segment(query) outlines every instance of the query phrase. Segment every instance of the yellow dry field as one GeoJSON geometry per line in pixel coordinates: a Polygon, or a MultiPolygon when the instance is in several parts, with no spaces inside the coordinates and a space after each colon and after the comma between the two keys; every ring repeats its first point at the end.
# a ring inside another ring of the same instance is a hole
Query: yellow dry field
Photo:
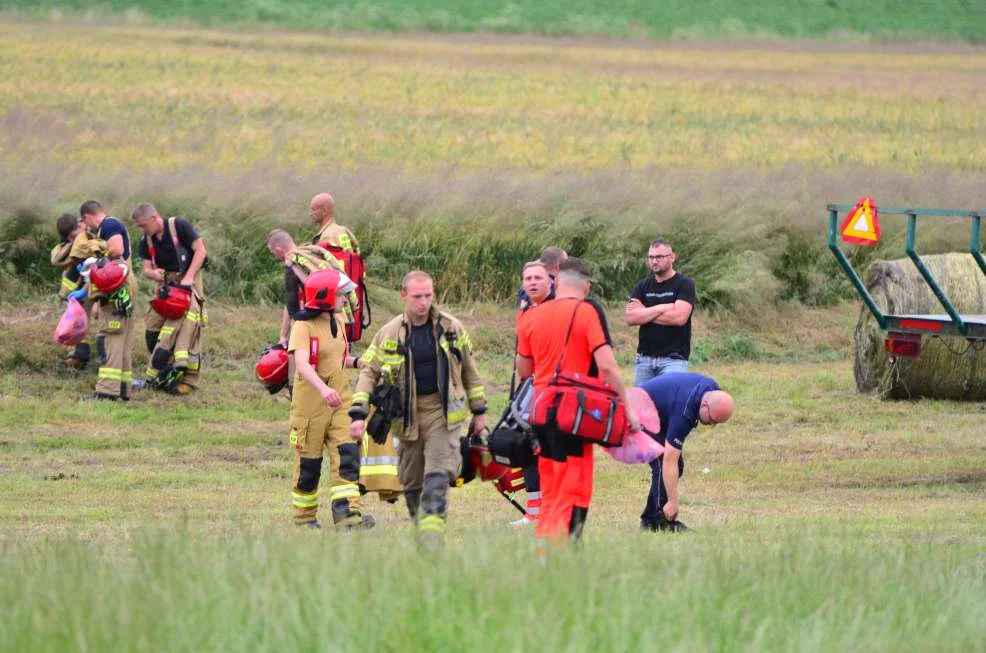
{"type": "Polygon", "coordinates": [[[981,171],[986,164],[986,48],[969,46],[856,47],[851,45],[700,44],[620,46],[601,41],[573,42],[475,36],[466,38],[357,36],[0,23],[0,166],[42,161],[60,165],[82,163],[108,170],[165,170],[200,166],[225,173],[262,166],[299,170],[353,168],[369,165],[418,170],[453,167],[545,170],[672,166],[706,170],[735,165],[765,167],[800,164],[819,169],[858,165],[916,172],[928,167],[981,171]]]}

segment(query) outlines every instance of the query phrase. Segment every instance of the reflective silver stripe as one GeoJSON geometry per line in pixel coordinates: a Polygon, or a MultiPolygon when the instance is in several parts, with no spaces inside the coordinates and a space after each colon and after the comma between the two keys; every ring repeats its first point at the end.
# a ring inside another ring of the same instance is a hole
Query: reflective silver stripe
{"type": "Polygon", "coordinates": [[[361,458],[361,465],[375,466],[376,465],[398,465],[398,458],[395,456],[370,456],[361,458]]]}

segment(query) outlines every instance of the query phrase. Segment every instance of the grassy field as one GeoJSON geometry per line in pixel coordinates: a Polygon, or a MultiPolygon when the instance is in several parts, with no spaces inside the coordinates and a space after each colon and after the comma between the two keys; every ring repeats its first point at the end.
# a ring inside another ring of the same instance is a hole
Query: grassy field
{"type": "MultiPolygon", "coordinates": [[[[597,266],[601,294],[616,300],[643,274],[642,245],[658,234],[673,238],[684,271],[696,277],[704,306],[761,312],[787,300],[826,305],[849,296],[822,245],[823,205],[872,193],[882,203],[971,208],[980,205],[986,124],[979,108],[986,99],[986,51],[973,46],[828,46],[695,44],[631,47],[589,42],[550,42],[486,37],[437,39],[40,24],[0,22],[0,244],[3,297],[14,297],[54,276],[46,261],[54,216],[94,196],[124,217],[137,201],[152,200],[163,212],[188,215],[203,231],[217,265],[213,291],[229,299],[273,298],[277,266],[264,254],[259,235],[276,224],[304,234],[308,198],[329,188],[339,200],[340,219],[362,235],[374,274],[390,285],[412,264],[436,271],[450,299],[505,298],[515,286],[514,271],[547,244],[559,244],[597,266]]],[[[952,249],[965,241],[945,228],[926,232],[928,250],[952,249]]],[[[888,221],[883,256],[900,256],[901,226],[888,221]]]]}
{"type": "MultiPolygon", "coordinates": [[[[644,536],[636,531],[649,470],[617,464],[600,452],[595,497],[583,551],[535,562],[530,537],[505,526],[516,514],[489,486],[473,483],[452,493],[449,551],[435,560],[415,555],[409,523],[402,508],[368,500],[379,528],[358,536],[296,534],[289,522],[291,450],[284,444],[288,403],[271,399],[251,377],[252,356],[276,331],[277,310],[216,306],[207,339],[208,365],[202,392],[184,401],[140,391],[127,406],[86,403],[95,375],[63,376],[51,369],[56,348],[35,338],[52,327],[54,303],[0,312],[0,506],[0,650],[50,650],[432,650],[458,645],[468,650],[651,650],[657,641],[669,650],[869,650],[983,650],[986,459],[982,405],[947,402],[884,403],[855,393],[847,354],[853,309],[790,311],[770,327],[754,329],[701,316],[697,328],[698,370],[713,375],[738,398],[738,412],[728,425],[698,431],[688,443],[682,517],[698,532],[688,536],[644,536]]],[[[508,313],[489,305],[457,309],[473,331],[496,407],[503,404],[512,341],[508,313]]],[[[613,319],[618,356],[628,370],[634,334],[613,319]]],[[[378,290],[384,313],[396,306],[393,294],[378,290]]]]}
{"type": "Polygon", "coordinates": [[[341,0],[208,0],[204,2],[169,2],[155,0],[0,0],[0,10],[16,15],[43,16],[56,21],[68,16],[84,16],[91,20],[191,22],[207,25],[275,25],[306,29],[377,31],[494,32],[557,35],[599,35],[621,38],[660,38],[728,37],[789,38],[822,37],[846,39],[935,39],[982,41],[986,28],[986,15],[976,3],[959,0],[902,3],[885,0],[874,1],[784,2],[777,0],[756,0],[744,3],[733,0],[671,0],[660,2],[581,0],[571,3],[546,3],[533,0],[434,0],[353,2],[341,0]]]}

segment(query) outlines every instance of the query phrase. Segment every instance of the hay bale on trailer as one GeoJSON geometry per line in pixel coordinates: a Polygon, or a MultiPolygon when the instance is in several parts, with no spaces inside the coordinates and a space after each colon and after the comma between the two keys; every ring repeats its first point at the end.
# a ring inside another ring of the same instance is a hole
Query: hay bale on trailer
{"type": "MultiPolygon", "coordinates": [[[[902,399],[922,397],[978,401],[986,400],[986,342],[972,343],[961,337],[949,336],[922,336],[921,355],[917,358],[891,358],[885,350],[884,341],[885,335],[867,308],[862,306],[854,336],[854,370],[858,390],[865,393],[874,392],[885,398],[902,399]]],[[[907,258],[889,261],[877,261],[869,269],[864,283],[884,314],[900,315],[945,314],[943,308],[912,262],[907,258]]],[[[960,314],[986,314],[986,279],[971,256],[967,254],[949,253],[921,258],[960,314]]]]}

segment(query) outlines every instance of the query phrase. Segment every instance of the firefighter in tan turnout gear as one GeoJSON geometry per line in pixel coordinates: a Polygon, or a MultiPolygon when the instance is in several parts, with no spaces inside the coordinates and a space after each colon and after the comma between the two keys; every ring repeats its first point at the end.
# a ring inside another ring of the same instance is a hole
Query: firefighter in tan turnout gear
{"type": "MultiPolygon", "coordinates": [[[[78,300],[85,306],[87,292],[84,288],[86,280],[81,273],[79,264],[91,257],[96,257],[106,251],[106,243],[89,234],[84,223],[78,217],[64,212],[56,221],[56,228],[61,240],[51,251],[51,264],[62,271],[58,294],[59,298],[66,301],[71,297],[78,300]]],[[[69,347],[66,356],[59,360],[60,364],[73,369],[82,369],[87,365],[91,357],[91,349],[88,343],[82,342],[73,347],[69,347]]],[[[90,303],[87,308],[92,308],[90,303]]]]}
{"type": "Polygon", "coordinates": [[[165,221],[152,204],[142,203],[133,210],[131,218],[143,234],[137,250],[143,262],[143,275],[159,284],[145,319],[145,342],[151,356],[144,376],[151,387],[182,395],[191,393],[198,385],[201,366],[202,330],[206,323],[203,271],[209,264],[204,242],[189,222],[182,218],[170,217],[165,221]]]}
{"type": "Polygon", "coordinates": [[[344,324],[335,312],[345,297],[337,291],[344,276],[334,269],[314,271],[305,281],[303,309],[295,314],[287,348],[296,366],[290,416],[289,444],[296,450],[296,465],[292,498],[295,524],[318,528],[319,486],[324,449],[337,450],[341,460],[338,474],[333,477],[330,493],[331,514],[336,527],[342,529],[370,528],[375,524],[372,516],[361,514],[359,503],[360,494],[358,486],[359,464],[357,443],[349,438],[347,408],[351,395],[349,380],[343,365],[347,352],[344,324]]]}
{"type": "Polygon", "coordinates": [[[378,331],[362,359],[363,364],[352,400],[350,435],[358,438],[368,429],[376,437],[386,436],[388,430],[399,438],[399,471],[409,512],[415,521],[419,541],[429,545],[444,542],[450,483],[457,478],[460,465],[460,435],[470,413],[474,433],[485,428],[487,407],[484,389],[473,359],[473,348],[467,333],[458,319],[433,307],[434,291],[432,278],[423,271],[411,271],[405,277],[400,291],[406,309],[378,331]],[[392,421],[379,429],[378,415],[385,410],[380,406],[369,421],[371,396],[374,403],[387,406],[392,421]]]}
{"type": "MultiPolygon", "coordinates": [[[[330,253],[315,245],[296,245],[290,234],[282,229],[275,229],[268,235],[266,243],[271,254],[285,265],[284,286],[284,305],[279,346],[287,347],[294,316],[301,308],[304,302],[304,282],[319,270],[335,269],[342,273],[342,263],[330,253]]],[[[381,446],[365,437],[358,445],[347,440],[340,445],[329,447],[330,472],[334,487],[344,485],[346,481],[339,474],[343,467],[352,468],[352,462],[349,458],[355,456],[359,459],[359,486],[363,492],[377,492],[382,500],[395,501],[402,490],[397,476],[396,451],[389,440],[381,446]]],[[[336,293],[344,295],[342,306],[347,316],[355,307],[356,297],[350,280],[344,278],[336,293]]],[[[347,353],[345,359],[345,368],[356,368],[356,359],[347,353]]],[[[292,387],[295,367],[290,357],[289,387],[292,387]]],[[[358,510],[359,503],[354,499],[354,508],[358,510]]]]}
{"type": "Polygon", "coordinates": [[[311,243],[316,244],[323,243],[341,248],[346,251],[359,252],[358,243],[352,231],[346,227],[338,224],[334,219],[335,201],[329,193],[320,193],[313,197],[309,206],[309,216],[319,230],[311,243]]]}
{"type": "Polygon", "coordinates": [[[134,331],[133,304],[137,289],[136,280],[130,266],[131,256],[130,237],[123,223],[117,218],[107,215],[99,202],[90,199],[80,206],[80,216],[87,226],[98,238],[106,243],[106,256],[92,263],[85,272],[89,279],[90,296],[93,300],[93,317],[99,320],[97,347],[101,363],[94,396],[99,399],[128,401],[132,378],[132,355],[134,331]]]}

